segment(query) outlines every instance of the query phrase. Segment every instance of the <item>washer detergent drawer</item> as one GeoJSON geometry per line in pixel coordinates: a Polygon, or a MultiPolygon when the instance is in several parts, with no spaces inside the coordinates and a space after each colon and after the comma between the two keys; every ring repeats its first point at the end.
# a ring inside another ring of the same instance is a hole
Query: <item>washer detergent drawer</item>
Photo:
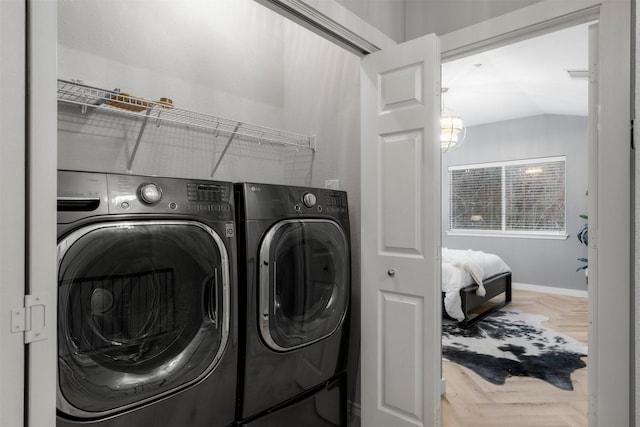
{"type": "Polygon", "coordinates": [[[95,418],[113,414],[137,405],[149,402],[199,382],[214,370],[224,352],[229,336],[230,289],[229,280],[229,260],[223,240],[209,226],[193,221],[131,221],[127,222],[106,222],[84,227],[62,238],[58,245],[58,408],[62,413],[78,418],[95,418]]]}

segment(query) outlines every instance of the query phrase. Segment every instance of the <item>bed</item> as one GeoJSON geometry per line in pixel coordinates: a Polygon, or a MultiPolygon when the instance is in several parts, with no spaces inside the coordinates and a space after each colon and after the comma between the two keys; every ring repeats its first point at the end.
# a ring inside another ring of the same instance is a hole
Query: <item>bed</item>
{"type": "Polygon", "coordinates": [[[469,327],[511,302],[512,292],[511,271],[509,267],[499,256],[479,251],[442,248],[442,278],[443,314],[447,317],[458,321],[463,328],[469,327]],[[492,299],[504,293],[504,297],[493,303],[487,304],[492,299]],[[477,312],[478,307],[481,307],[481,311],[477,312]]]}

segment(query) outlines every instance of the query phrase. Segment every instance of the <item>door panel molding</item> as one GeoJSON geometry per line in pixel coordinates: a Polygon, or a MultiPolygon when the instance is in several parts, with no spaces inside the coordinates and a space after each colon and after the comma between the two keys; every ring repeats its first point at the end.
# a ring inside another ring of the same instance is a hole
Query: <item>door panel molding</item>
{"type": "Polygon", "coordinates": [[[382,409],[391,413],[400,418],[406,418],[410,421],[419,423],[423,419],[424,375],[410,375],[414,373],[422,374],[422,365],[425,356],[423,350],[425,346],[424,337],[423,319],[425,315],[423,298],[391,292],[383,291],[379,295],[379,311],[382,315],[382,326],[379,330],[379,335],[378,339],[382,346],[380,365],[381,369],[381,385],[379,399],[379,404],[382,409]],[[408,370],[403,368],[405,363],[409,363],[414,369],[408,370]]]}
{"type": "Polygon", "coordinates": [[[439,425],[441,378],[441,357],[440,218],[441,212],[439,122],[440,100],[440,51],[437,37],[430,35],[369,55],[363,59],[361,71],[361,133],[362,231],[361,235],[362,307],[367,307],[361,314],[362,424],[370,427],[439,425]]]}
{"type": "Polygon", "coordinates": [[[420,191],[421,185],[422,173],[420,160],[423,156],[422,149],[425,139],[422,131],[409,130],[411,131],[380,136],[380,153],[381,165],[380,169],[381,189],[379,212],[378,214],[381,221],[379,233],[380,239],[380,251],[386,255],[399,255],[419,257],[423,257],[424,247],[424,242],[421,237],[423,211],[420,191]],[[403,218],[399,221],[396,214],[401,205],[403,218]]]}

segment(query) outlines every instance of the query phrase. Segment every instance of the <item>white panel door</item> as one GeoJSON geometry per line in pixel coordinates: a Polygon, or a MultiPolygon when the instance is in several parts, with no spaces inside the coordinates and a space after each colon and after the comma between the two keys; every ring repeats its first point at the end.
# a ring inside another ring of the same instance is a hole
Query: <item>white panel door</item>
{"type": "Polygon", "coordinates": [[[441,382],[441,365],[440,214],[440,159],[439,136],[440,94],[440,54],[438,37],[430,35],[368,55],[362,61],[361,77],[362,243],[362,286],[361,385],[362,425],[366,427],[439,426],[439,402],[441,382]]]}

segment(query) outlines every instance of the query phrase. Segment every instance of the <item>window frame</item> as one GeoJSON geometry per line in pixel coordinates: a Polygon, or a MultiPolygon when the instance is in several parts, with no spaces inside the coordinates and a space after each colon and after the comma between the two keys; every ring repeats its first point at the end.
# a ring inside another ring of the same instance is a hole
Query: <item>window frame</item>
{"type": "Polygon", "coordinates": [[[458,165],[452,165],[447,168],[447,198],[445,202],[447,207],[447,224],[446,233],[450,236],[471,236],[494,237],[529,238],[536,239],[567,239],[566,196],[566,182],[567,172],[566,167],[567,163],[565,154],[560,156],[533,158],[512,160],[458,165]],[[565,198],[564,207],[565,211],[564,224],[564,229],[555,231],[551,230],[506,230],[506,185],[505,168],[509,166],[521,166],[533,164],[548,163],[554,162],[564,162],[565,169],[564,174],[565,181],[564,185],[565,191],[565,198]],[[496,168],[501,167],[501,229],[484,229],[476,229],[452,228],[451,201],[451,181],[450,177],[452,171],[471,169],[481,169],[496,168]]]}

